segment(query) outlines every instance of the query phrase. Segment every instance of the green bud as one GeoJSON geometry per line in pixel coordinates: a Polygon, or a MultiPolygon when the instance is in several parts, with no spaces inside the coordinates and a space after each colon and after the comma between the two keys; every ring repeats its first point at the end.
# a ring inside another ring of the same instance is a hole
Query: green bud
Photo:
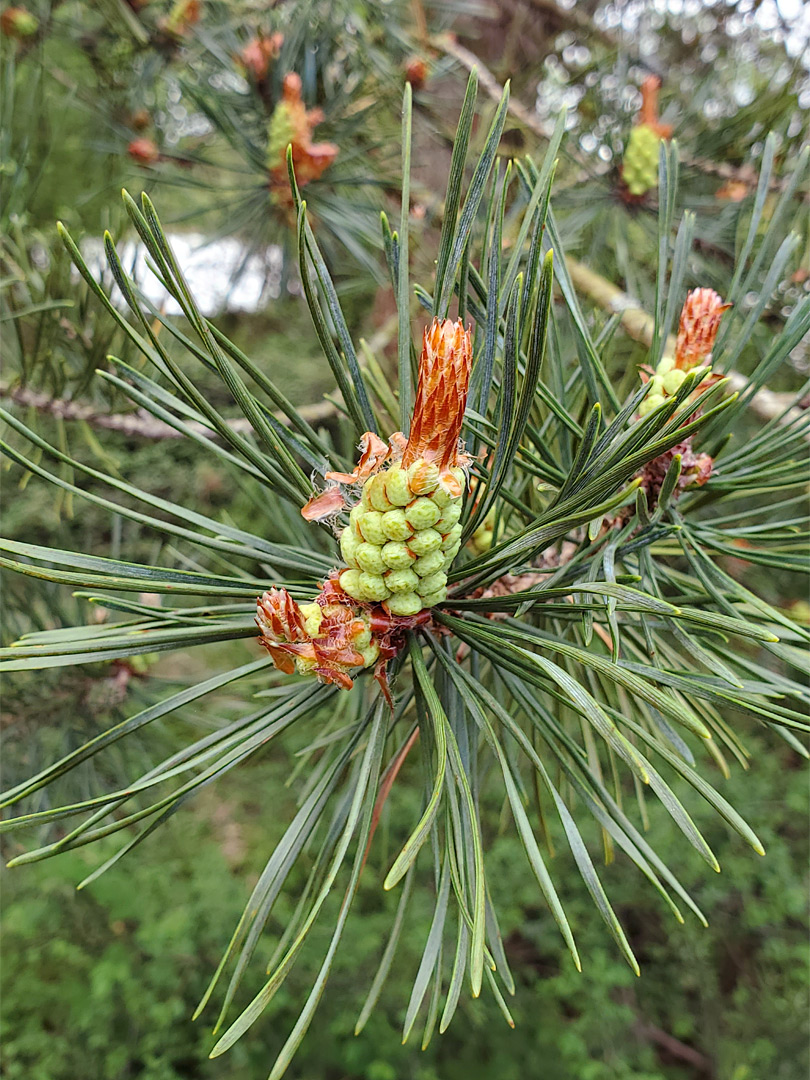
{"type": "Polygon", "coordinates": [[[455,500],[458,497],[451,494],[439,485],[431,496],[432,501],[442,510],[455,500]]]}
{"type": "Polygon", "coordinates": [[[383,546],[381,550],[382,558],[386,566],[392,570],[403,570],[412,568],[416,560],[407,545],[402,542],[390,541],[383,546]]]}
{"type": "Polygon", "coordinates": [[[675,366],[675,358],[670,356],[665,356],[659,363],[656,369],[656,374],[663,376],[672,370],[675,366]]]}
{"type": "Polygon", "coordinates": [[[314,674],[314,670],[317,666],[317,661],[314,659],[306,658],[298,656],[294,660],[297,673],[304,676],[314,674]]]}
{"type": "Polygon", "coordinates": [[[438,466],[434,463],[419,459],[413,463],[408,469],[409,486],[414,495],[429,495],[438,487],[440,472],[438,466]]]}
{"type": "Polygon", "coordinates": [[[439,519],[435,524],[436,529],[444,535],[459,521],[462,511],[461,500],[457,500],[445,507],[439,519]]]}
{"type": "Polygon", "coordinates": [[[409,539],[413,535],[413,530],[407,521],[405,511],[400,508],[387,511],[382,518],[382,528],[386,539],[401,542],[409,539]]]}
{"type": "Polygon", "coordinates": [[[371,667],[377,660],[379,656],[379,645],[376,641],[364,647],[360,647],[355,640],[355,647],[363,658],[363,667],[371,667]]]}
{"type": "Polygon", "coordinates": [[[361,595],[361,599],[378,602],[386,599],[389,595],[389,590],[382,575],[365,572],[361,572],[358,579],[361,595]]]}
{"type": "Polygon", "coordinates": [[[362,537],[365,542],[381,546],[386,542],[387,537],[382,524],[383,515],[380,511],[368,511],[362,512],[358,520],[359,530],[362,537]]]}
{"type": "Polygon", "coordinates": [[[460,539],[463,530],[461,524],[457,522],[443,538],[442,545],[442,549],[446,551],[457,543],[460,539]]]}
{"type": "Polygon", "coordinates": [[[439,571],[421,580],[416,588],[419,594],[423,596],[446,588],[447,580],[446,572],[439,571]]]}
{"type": "Polygon", "coordinates": [[[394,570],[388,572],[385,576],[385,583],[391,593],[407,592],[411,592],[418,589],[420,580],[414,572],[410,569],[394,570]]]}
{"type": "Polygon", "coordinates": [[[377,545],[371,544],[366,542],[358,545],[356,549],[356,562],[360,569],[365,572],[376,575],[381,575],[385,571],[386,567],[381,554],[381,548],[377,545]]]}
{"type": "Polygon", "coordinates": [[[447,597],[447,591],[445,587],[430,594],[423,594],[421,598],[423,607],[428,608],[432,607],[445,601],[447,597]]]}
{"type": "Polygon", "coordinates": [[[313,603],[300,604],[300,611],[304,618],[305,622],[305,631],[312,637],[317,637],[323,617],[323,611],[319,604],[313,603]]]}
{"type": "Polygon", "coordinates": [[[386,607],[390,614],[401,616],[412,616],[417,614],[424,607],[422,599],[414,592],[405,592],[403,593],[397,593],[391,596],[386,603],[386,607]]]}
{"type": "Polygon", "coordinates": [[[663,381],[663,388],[668,395],[674,395],[680,388],[688,373],[679,369],[673,369],[664,376],[663,381]]]}
{"type": "Polygon", "coordinates": [[[631,131],[623,160],[622,173],[625,183],[632,194],[639,196],[656,187],[658,182],[658,156],[660,137],[654,129],[644,123],[634,127],[631,131]]]}
{"type": "Polygon", "coordinates": [[[457,542],[443,552],[444,557],[443,568],[448,571],[460,549],[460,541],[455,541],[457,542]]]}
{"type": "Polygon", "coordinates": [[[411,538],[408,543],[409,548],[415,555],[420,556],[426,555],[442,546],[442,535],[434,529],[429,528],[416,532],[411,538]]]}
{"type": "Polygon", "coordinates": [[[407,506],[412,500],[414,496],[409,486],[407,471],[398,466],[394,466],[385,475],[385,492],[388,499],[394,506],[401,507],[407,506]]]}
{"type": "Polygon", "coordinates": [[[364,494],[367,494],[372,507],[377,511],[384,512],[393,508],[393,505],[388,498],[385,491],[386,473],[378,473],[367,481],[364,487],[364,494]]]}
{"type": "Polygon", "coordinates": [[[349,569],[341,573],[339,579],[340,587],[350,596],[354,599],[359,600],[365,599],[360,584],[360,571],[356,569],[349,569]]]}
{"type": "Polygon", "coordinates": [[[432,499],[425,497],[419,497],[404,511],[407,520],[415,531],[432,527],[440,518],[441,512],[432,499]]]}
{"type": "Polygon", "coordinates": [[[412,566],[413,571],[421,578],[428,576],[443,568],[445,558],[444,554],[439,548],[413,561],[412,566]]]}
{"type": "Polygon", "coordinates": [[[356,568],[358,564],[356,558],[357,549],[361,546],[351,526],[344,529],[341,534],[340,541],[340,549],[344,561],[349,567],[356,568]]]}
{"type": "Polygon", "coordinates": [[[645,416],[661,405],[665,400],[662,394],[648,393],[639,406],[639,416],[645,416]]]}

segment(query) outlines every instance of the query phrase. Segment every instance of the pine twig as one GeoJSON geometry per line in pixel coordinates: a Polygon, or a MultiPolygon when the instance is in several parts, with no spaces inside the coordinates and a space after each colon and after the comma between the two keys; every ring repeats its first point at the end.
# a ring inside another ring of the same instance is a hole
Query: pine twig
{"type": "MultiPolygon", "coordinates": [[[[137,437],[149,439],[173,439],[185,437],[183,433],[161,420],[152,416],[143,410],[130,413],[107,413],[86,402],[51,397],[47,394],[22,386],[15,387],[0,383],[0,396],[23,406],[29,407],[67,421],[83,421],[95,427],[115,431],[128,437],[137,437]]],[[[324,401],[301,407],[298,411],[302,417],[310,423],[322,422],[336,415],[336,407],[331,401],[324,401]]],[[[250,423],[245,417],[227,420],[229,428],[240,433],[247,433],[252,430],[250,423]]],[[[207,426],[198,422],[188,421],[187,425],[194,433],[215,439],[216,433],[207,426]]],[[[288,426],[290,421],[279,412],[275,419],[288,426]]]]}
{"type": "MultiPolygon", "coordinates": [[[[432,42],[434,47],[454,59],[469,71],[477,70],[479,83],[490,97],[495,101],[501,101],[504,88],[478,56],[464,46],[460,45],[453,35],[445,34],[433,37],[432,42]]],[[[537,115],[517,100],[514,96],[510,96],[508,111],[541,139],[548,141],[553,133],[553,127],[543,123],[537,115]]]]}

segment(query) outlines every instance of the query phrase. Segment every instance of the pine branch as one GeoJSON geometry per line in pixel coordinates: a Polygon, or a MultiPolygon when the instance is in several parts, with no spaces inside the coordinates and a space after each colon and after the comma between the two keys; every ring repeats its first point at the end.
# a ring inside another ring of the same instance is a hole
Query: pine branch
{"type": "MultiPolygon", "coordinates": [[[[480,85],[494,101],[500,101],[503,95],[504,89],[492,73],[478,56],[464,46],[460,45],[453,35],[445,34],[433,38],[432,43],[435,48],[454,59],[470,72],[477,70],[480,85]]],[[[547,142],[553,134],[553,125],[545,125],[535,113],[530,110],[514,97],[510,95],[508,111],[539,137],[547,142]]]]}
{"type": "MultiPolygon", "coordinates": [[[[83,421],[95,427],[115,431],[126,436],[150,439],[178,439],[186,437],[182,432],[141,410],[131,413],[108,413],[97,409],[89,403],[53,397],[26,387],[14,387],[0,383],[0,397],[67,421],[83,421]]],[[[337,415],[336,405],[329,401],[323,401],[300,407],[298,411],[302,418],[311,423],[322,422],[337,415]]],[[[239,433],[250,433],[252,426],[245,417],[227,420],[228,428],[239,433]]],[[[214,438],[216,434],[209,426],[196,422],[187,422],[187,426],[195,433],[214,438]]],[[[291,421],[283,414],[278,412],[275,416],[279,422],[289,426],[291,421]]]]}

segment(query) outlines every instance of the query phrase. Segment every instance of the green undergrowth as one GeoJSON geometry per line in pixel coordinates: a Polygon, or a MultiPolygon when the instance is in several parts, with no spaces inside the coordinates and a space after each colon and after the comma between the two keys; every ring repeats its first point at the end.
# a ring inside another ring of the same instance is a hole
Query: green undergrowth
{"type": "MultiPolygon", "coordinates": [[[[542,1075],[544,1080],[798,1080],[807,1073],[806,989],[807,965],[801,876],[807,861],[807,790],[801,774],[786,751],[762,754],[747,776],[736,772],[721,790],[745,806],[767,849],[767,859],[754,859],[709,812],[699,821],[709,841],[724,849],[723,873],[708,878],[663,811],[649,807],[663,857],[670,858],[711,918],[708,930],[692,933],[679,929],[620,863],[605,869],[605,879],[643,971],[636,980],[589,911],[590,901],[576,874],[561,867],[566,906],[588,961],[583,976],[576,973],[524,868],[520,842],[490,814],[492,882],[519,994],[510,1003],[517,1027],[492,1044],[493,1027],[504,1024],[493,1003],[461,1003],[467,1019],[420,1052],[416,1038],[400,1047],[401,1010],[418,963],[432,910],[426,890],[409,914],[391,979],[362,1039],[351,1037],[357,1001],[371,982],[397,897],[379,887],[414,796],[405,783],[392,794],[365,871],[354,920],[318,1018],[315,1037],[305,1042],[291,1075],[302,1080],[515,1080],[542,1075]],[[672,1054],[700,1054],[706,1070],[672,1054]],[[660,1032],[677,1041],[662,1046],[660,1032]]],[[[24,871],[5,871],[4,902],[2,1075],[9,1080],[191,1080],[228,1080],[264,1074],[306,991],[306,963],[299,965],[260,1023],[256,1039],[240,1041],[228,1057],[211,1063],[206,1057],[212,1043],[207,1025],[188,1021],[258,872],[261,852],[277,839],[295,808],[291,791],[282,785],[294,764],[293,744],[244,770],[239,783],[209,790],[191,812],[182,812],[154,839],[79,893],[73,885],[114,850],[74,851],[24,871]]],[[[274,914],[261,959],[268,960],[305,879],[302,866],[274,914]]],[[[327,918],[309,947],[315,956],[328,942],[327,918]]]]}

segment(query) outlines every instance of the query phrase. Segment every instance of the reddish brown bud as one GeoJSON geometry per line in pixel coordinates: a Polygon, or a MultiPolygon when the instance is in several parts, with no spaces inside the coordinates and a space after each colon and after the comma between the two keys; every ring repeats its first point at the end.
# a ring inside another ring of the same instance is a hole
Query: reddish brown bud
{"type": "Polygon", "coordinates": [[[39,21],[37,17],[22,7],[7,7],[0,16],[0,29],[5,36],[21,41],[29,39],[35,36],[39,28],[39,21]]]}
{"type": "Polygon", "coordinates": [[[472,361],[471,331],[464,329],[462,321],[434,319],[432,324],[424,332],[415,407],[409,439],[403,455],[402,464],[406,467],[420,458],[435,462],[444,471],[462,463],[459,448],[460,433],[467,400],[472,361]]]}
{"type": "Polygon", "coordinates": [[[132,116],[132,126],[138,131],[143,131],[151,124],[151,118],[149,113],[145,108],[140,108],[135,111],[132,116]]]}
{"type": "Polygon", "coordinates": [[[723,302],[721,297],[711,288],[699,288],[688,293],[681,313],[676,347],[675,362],[676,368],[688,371],[710,359],[712,349],[717,335],[722,314],[733,305],[723,302]]]}
{"type": "Polygon", "coordinates": [[[270,62],[278,57],[284,39],[282,33],[275,33],[268,36],[260,35],[250,41],[241,51],[239,58],[246,71],[258,82],[266,78],[269,68],[270,62]]]}
{"type": "Polygon", "coordinates": [[[152,139],[145,137],[140,137],[131,141],[128,146],[128,153],[131,158],[140,164],[149,165],[156,163],[160,157],[160,153],[158,147],[152,139]]]}
{"type": "Polygon", "coordinates": [[[669,139],[672,134],[672,126],[660,123],[658,116],[658,96],[662,83],[660,76],[650,74],[644,79],[641,86],[642,105],[639,113],[638,122],[651,128],[660,138],[669,139]]]}
{"type": "Polygon", "coordinates": [[[410,83],[415,91],[422,88],[426,81],[428,73],[428,65],[426,61],[423,57],[417,55],[413,55],[406,60],[404,69],[406,81],[410,83]]]}

